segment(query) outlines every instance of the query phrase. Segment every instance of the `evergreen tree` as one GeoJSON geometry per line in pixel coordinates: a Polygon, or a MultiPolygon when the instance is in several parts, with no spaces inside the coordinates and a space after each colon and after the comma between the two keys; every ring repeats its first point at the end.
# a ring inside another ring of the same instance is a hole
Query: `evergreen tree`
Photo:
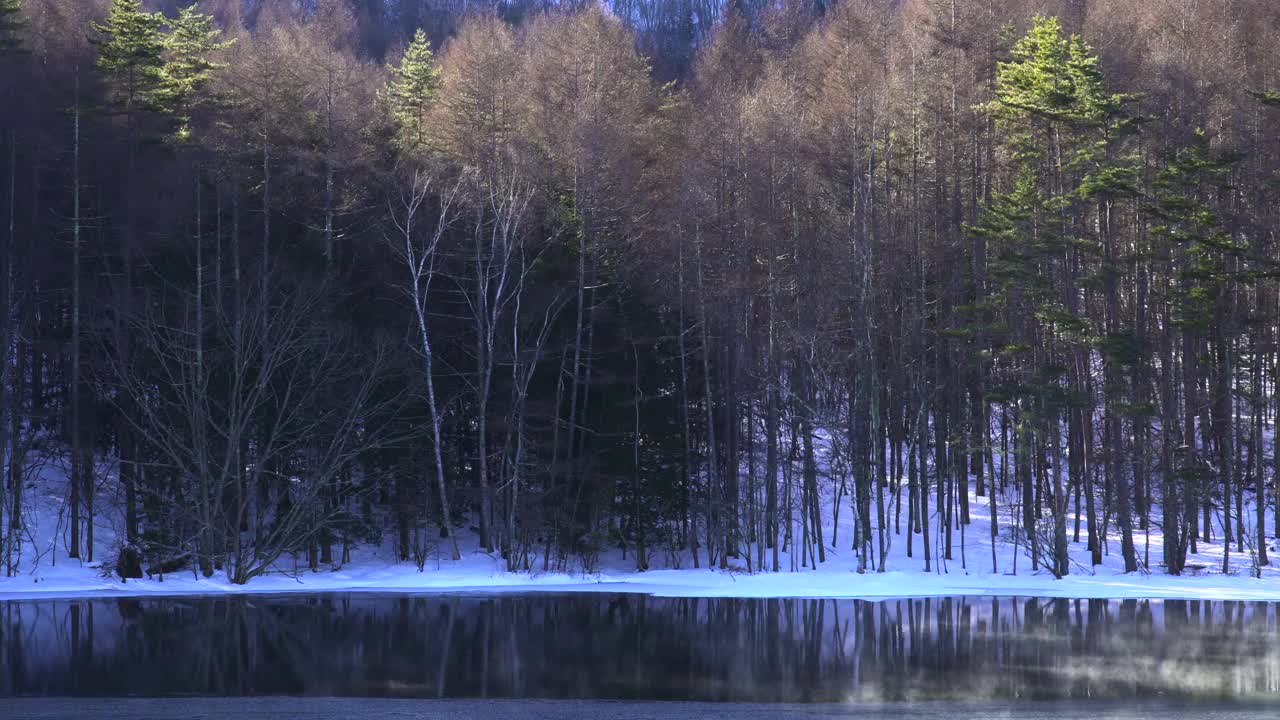
{"type": "MultiPolygon", "coordinates": [[[[147,13],[139,0],[114,0],[104,21],[91,24],[100,36],[96,41],[98,52],[97,67],[105,79],[109,94],[107,112],[124,118],[125,130],[123,141],[126,157],[119,205],[117,209],[120,269],[117,298],[112,307],[112,328],[116,338],[125,338],[134,314],[136,257],[140,245],[139,220],[143,213],[136,184],[143,120],[164,108],[164,17],[159,13],[147,13]]],[[[124,489],[127,536],[129,543],[137,540],[137,488],[141,486],[137,463],[140,448],[132,432],[144,410],[127,398],[119,405],[116,419],[121,461],[121,483],[124,489]]],[[[117,343],[118,360],[123,366],[133,362],[133,346],[123,341],[117,343]]]]}
{"type": "MultiPolygon", "coordinates": [[[[1124,113],[1129,97],[1106,92],[1097,56],[1079,36],[1064,36],[1058,19],[1040,17],[1011,50],[1011,61],[999,63],[993,101],[986,107],[1005,135],[1003,145],[1015,178],[1011,191],[995,196],[974,231],[985,236],[993,249],[992,274],[1006,309],[1008,331],[1020,340],[1004,347],[1020,369],[1011,389],[1020,402],[1024,423],[1031,423],[1054,459],[1053,480],[1059,484],[1059,422],[1065,416],[1071,437],[1080,437],[1083,409],[1089,405],[1080,365],[1101,332],[1090,324],[1080,295],[1082,255],[1099,249],[1086,238],[1098,197],[1114,195],[1132,184],[1132,173],[1113,160],[1113,144],[1134,124],[1124,113]]],[[[1053,488],[1053,571],[1060,576],[1068,573],[1065,490],[1060,484],[1053,488]]],[[[1101,562],[1101,544],[1090,495],[1090,544],[1096,564],[1101,562]]],[[[1132,536],[1126,532],[1123,544],[1127,568],[1135,570],[1132,536]]],[[[1024,505],[1025,530],[1034,535],[1037,515],[1024,505]]],[[[1083,482],[1083,468],[1070,458],[1073,481],[1083,482]]]]}
{"type": "MultiPolygon", "coordinates": [[[[1169,285],[1162,295],[1173,313],[1167,322],[1181,334],[1183,342],[1184,427],[1178,462],[1165,469],[1165,564],[1174,575],[1185,566],[1187,549],[1195,543],[1196,512],[1205,507],[1205,542],[1209,542],[1209,508],[1215,485],[1229,483],[1231,458],[1225,456],[1228,445],[1214,430],[1221,427],[1221,402],[1226,401],[1213,369],[1229,368],[1232,331],[1226,318],[1232,285],[1250,280],[1237,271],[1249,247],[1226,229],[1215,202],[1228,187],[1228,176],[1239,156],[1212,151],[1206,134],[1198,129],[1188,144],[1175,152],[1154,179],[1147,209],[1153,220],[1152,234],[1163,243],[1159,250],[1169,269],[1169,285]],[[1197,391],[1202,383],[1211,391],[1206,394],[1197,391]]],[[[1230,532],[1229,485],[1224,485],[1224,534],[1230,532]]],[[[1230,537],[1224,538],[1224,565],[1229,554],[1230,537]]]]}
{"type": "Polygon", "coordinates": [[[213,17],[198,12],[196,4],[181,9],[177,18],[170,23],[170,32],[164,38],[164,52],[162,102],[174,112],[174,137],[181,141],[189,140],[191,132],[192,114],[195,109],[208,102],[207,91],[215,71],[223,66],[212,59],[216,53],[228,47],[233,43],[221,40],[221,30],[215,27],[213,17]]]}
{"type": "Polygon", "coordinates": [[[402,150],[409,152],[421,152],[428,148],[428,113],[440,84],[440,72],[437,67],[425,32],[419,29],[406,49],[399,65],[390,67],[391,77],[383,95],[391,117],[398,131],[398,142],[402,150]]]}
{"type": "Polygon", "coordinates": [[[166,95],[164,16],[158,12],[150,13],[145,11],[140,0],[114,0],[104,22],[92,25],[100,35],[98,67],[110,80],[112,91],[112,104],[130,118],[130,131],[134,130],[134,121],[138,113],[162,109],[166,95]]]}
{"type": "Polygon", "coordinates": [[[1156,222],[1151,231],[1169,244],[1167,251],[1184,253],[1186,262],[1177,268],[1174,290],[1178,311],[1177,325],[1184,330],[1207,333],[1213,329],[1215,303],[1234,274],[1226,259],[1246,253],[1247,245],[1234,239],[1226,230],[1212,200],[1227,186],[1229,171],[1240,158],[1234,154],[1212,152],[1205,132],[1198,130],[1190,143],[1177,151],[1153,180],[1149,211],[1156,222]]]}

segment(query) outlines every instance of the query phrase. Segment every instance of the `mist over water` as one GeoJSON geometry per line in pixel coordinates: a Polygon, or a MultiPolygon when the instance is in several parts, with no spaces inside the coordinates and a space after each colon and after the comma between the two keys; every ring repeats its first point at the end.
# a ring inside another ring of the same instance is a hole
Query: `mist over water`
{"type": "Polygon", "coordinates": [[[880,702],[914,700],[1271,700],[1280,699],[1280,604],[1254,602],[1037,599],[968,597],[875,601],[794,599],[704,599],[592,594],[410,596],[328,594],[311,596],[0,601],[0,696],[265,695],[823,702],[880,702]]]}

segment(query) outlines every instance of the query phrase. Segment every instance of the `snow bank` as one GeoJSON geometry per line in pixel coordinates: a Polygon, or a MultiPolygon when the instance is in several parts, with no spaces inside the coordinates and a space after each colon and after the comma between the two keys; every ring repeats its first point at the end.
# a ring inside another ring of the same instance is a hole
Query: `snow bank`
{"type": "MultiPolygon", "coordinates": [[[[1037,596],[1041,597],[1280,600],[1280,569],[1264,567],[1262,579],[1253,578],[1248,555],[1233,554],[1229,573],[1222,573],[1222,542],[1199,546],[1201,551],[1188,560],[1199,574],[1173,577],[1158,572],[1123,574],[1118,541],[1112,537],[1102,565],[1089,568],[1089,553],[1083,542],[1071,544],[1072,575],[1058,580],[1045,570],[1033,574],[1025,550],[999,540],[994,573],[985,498],[973,497],[973,523],[966,527],[964,545],[954,532],[953,560],[939,562],[936,553],[930,571],[925,573],[920,535],[915,538],[914,558],[905,556],[905,535],[894,535],[885,573],[857,573],[857,556],[848,546],[853,528],[841,527],[836,547],[827,549],[827,563],[789,573],[789,556],[782,554],[783,572],[745,572],[745,560],[732,560],[736,570],[694,569],[686,556],[683,567],[636,572],[619,550],[603,559],[599,573],[508,573],[501,559],[478,550],[473,542],[461,561],[432,559],[422,573],[410,562],[397,562],[389,545],[356,549],[351,563],[314,572],[284,568],[238,587],[216,572],[213,578],[198,578],[191,570],[156,578],[124,582],[104,574],[99,566],[60,557],[52,565],[48,555],[16,577],[0,579],[0,599],[106,596],[210,595],[238,593],[333,592],[629,592],[678,597],[765,597],[890,598],[955,595],[1037,596]]],[[[1157,536],[1152,536],[1149,554],[1155,564],[1161,554],[1157,536]]],[[[1148,547],[1140,532],[1135,539],[1141,559],[1148,547]]]]}
{"type": "MultiPolygon", "coordinates": [[[[1064,597],[1083,598],[1219,599],[1280,601],[1280,566],[1264,567],[1261,579],[1254,579],[1250,553],[1238,553],[1233,542],[1227,572],[1223,573],[1223,550],[1220,514],[1215,520],[1215,540],[1188,557],[1188,568],[1196,573],[1174,578],[1159,571],[1161,552],[1159,529],[1133,532],[1139,560],[1153,571],[1124,574],[1118,535],[1108,536],[1102,564],[1092,568],[1083,527],[1080,542],[1071,542],[1071,575],[1057,580],[1046,569],[1034,574],[1025,547],[1010,542],[1009,498],[1000,498],[1000,530],[993,558],[988,499],[970,494],[971,524],[953,531],[952,560],[943,560],[936,515],[930,533],[932,561],[926,573],[921,534],[914,537],[913,557],[906,556],[906,508],[901,515],[902,534],[892,534],[885,573],[857,573],[858,559],[850,547],[853,536],[852,514],[845,496],[838,526],[832,526],[831,495],[825,490],[827,562],[790,572],[791,556],[780,552],[781,572],[749,573],[747,559],[731,559],[732,570],[695,569],[686,550],[677,567],[660,567],[671,560],[660,548],[651,548],[651,562],[659,568],[635,572],[633,559],[616,549],[604,555],[592,573],[552,572],[508,573],[502,559],[479,550],[475,535],[460,530],[461,561],[432,558],[421,573],[412,562],[397,562],[391,543],[353,548],[352,562],[314,572],[296,569],[294,558],[285,558],[275,571],[238,587],[216,572],[213,578],[199,578],[190,570],[151,579],[123,581],[105,572],[100,565],[66,558],[60,538],[66,532],[62,492],[66,480],[52,467],[36,482],[36,506],[31,516],[32,538],[23,549],[23,562],[18,576],[0,579],[0,599],[30,599],[54,597],[137,596],[351,592],[439,593],[452,592],[628,592],[680,597],[892,598],[959,595],[1064,597]]],[[[95,559],[112,559],[120,521],[105,511],[95,525],[95,559]]],[[[1245,507],[1246,524],[1253,516],[1251,507],[1245,507]]],[[[892,529],[894,522],[891,509],[886,524],[892,529]]],[[[1273,561],[1280,565],[1280,552],[1273,551],[1273,561]]],[[[1068,521],[1069,534],[1075,525],[1073,516],[1068,521]]]]}

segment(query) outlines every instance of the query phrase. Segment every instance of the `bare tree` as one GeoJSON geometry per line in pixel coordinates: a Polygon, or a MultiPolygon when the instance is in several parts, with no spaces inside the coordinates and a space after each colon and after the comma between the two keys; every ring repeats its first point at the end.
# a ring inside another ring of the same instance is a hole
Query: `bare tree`
{"type": "Polygon", "coordinates": [[[179,294],[171,305],[161,304],[133,318],[131,327],[149,363],[113,367],[120,397],[136,403],[142,413],[133,428],[158,459],[148,472],[168,474],[174,482],[153,485],[153,502],[164,503],[177,529],[163,546],[146,548],[162,562],[184,556],[193,557],[206,577],[222,564],[230,581],[241,584],[272,569],[282,554],[309,545],[341,512],[322,500],[337,478],[352,471],[366,453],[403,440],[391,424],[370,424],[368,418],[392,416],[405,400],[404,392],[387,393],[390,349],[384,345],[371,348],[337,337],[314,321],[329,289],[321,284],[290,288],[267,297],[249,291],[236,303],[206,303],[207,328],[193,324],[195,296],[179,294]]]}
{"type": "Polygon", "coordinates": [[[394,233],[387,232],[387,242],[400,259],[404,274],[401,289],[411,304],[418,332],[415,348],[421,355],[428,410],[430,415],[432,449],[436,483],[440,500],[441,529],[449,543],[451,556],[455,561],[461,557],[451,526],[451,516],[442,449],[442,413],[437,397],[431,327],[431,285],[438,273],[440,244],[454,221],[455,203],[466,179],[457,179],[450,183],[424,166],[413,164],[397,173],[398,181],[388,200],[388,222],[394,233]]]}

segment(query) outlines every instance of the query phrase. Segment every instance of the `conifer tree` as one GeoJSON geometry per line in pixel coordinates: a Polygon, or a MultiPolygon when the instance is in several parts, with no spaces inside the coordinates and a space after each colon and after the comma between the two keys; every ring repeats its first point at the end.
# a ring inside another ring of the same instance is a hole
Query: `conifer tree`
{"type": "MultiPolygon", "coordinates": [[[[1237,275],[1232,258],[1242,258],[1249,247],[1226,230],[1213,201],[1227,185],[1229,172],[1239,158],[1233,154],[1212,152],[1206,133],[1198,129],[1190,142],[1174,154],[1153,180],[1148,211],[1153,219],[1152,234],[1165,243],[1161,249],[1171,269],[1167,300],[1176,313],[1169,321],[1182,334],[1184,386],[1201,385],[1200,356],[1207,351],[1221,351],[1227,339],[1221,312],[1230,283],[1246,279],[1237,275]]],[[[1210,480],[1227,478],[1227,458],[1211,456],[1204,404],[1215,400],[1193,390],[1185,392],[1183,451],[1178,466],[1165,468],[1165,563],[1170,572],[1177,575],[1185,565],[1187,548],[1193,541],[1196,505],[1205,503],[1210,480]],[[1197,447],[1197,418],[1202,444],[1197,447]]],[[[1224,559],[1229,556],[1229,543],[1224,537],[1224,559]]]]}
{"type": "MultiPolygon", "coordinates": [[[[124,190],[119,210],[119,251],[121,269],[117,286],[117,299],[113,306],[113,331],[120,364],[127,367],[132,361],[133,349],[129,341],[127,326],[133,316],[139,211],[134,183],[136,179],[142,120],[164,108],[164,16],[157,12],[147,13],[139,0],[113,0],[104,22],[91,25],[99,34],[97,67],[105,78],[109,91],[108,112],[124,117],[126,129],[123,140],[127,158],[124,173],[124,190]]],[[[125,493],[127,540],[133,543],[137,538],[137,489],[139,476],[133,430],[142,409],[124,397],[117,416],[120,451],[120,477],[125,493]]]]}
{"type": "MultiPolygon", "coordinates": [[[[1023,423],[1031,422],[1054,458],[1058,458],[1059,422],[1065,416],[1076,437],[1086,399],[1079,367],[1097,333],[1085,316],[1079,294],[1079,266],[1088,214],[1099,196],[1118,191],[1120,178],[1128,177],[1111,160],[1112,143],[1132,125],[1123,113],[1129,97],[1106,92],[1097,56],[1079,36],[1064,37],[1058,19],[1041,17],[1011,51],[1011,61],[999,63],[994,98],[986,107],[1005,135],[1003,146],[1015,178],[1013,189],[992,199],[986,216],[973,230],[986,236],[994,251],[992,271],[1005,304],[1007,330],[1021,341],[1004,346],[1020,369],[1012,389],[1024,412],[1023,423]]],[[[1053,470],[1054,573],[1062,576],[1068,572],[1065,490],[1056,463],[1053,470]]],[[[1096,564],[1101,562],[1101,543],[1091,509],[1090,542],[1096,564]]],[[[1136,569],[1131,533],[1125,533],[1124,552],[1128,569],[1136,569]]],[[[1036,516],[1023,500],[1027,533],[1034,534],[1036,516]]]]}
{"type": "Polygon", "coordinates": [[[208,102],[207,93],[215,71],[223,66],[212,59],[216,53],[230,46],[232,42],[221,40],[221,30],[214,26],[214,17],[197,12],[197,5],[193,4],[181,10],[177,18],[170,22],[170,32],[164,37],[165,61],[163,68],[163,103],[174,112],[174,137],[182,142],[189,139],[191,133],[192,113],[199,106],[208,102]]]}
{"type": "Polygon", "coordinates": [[[166,83],[164,54],[165,42],[163,30],[165,22],[163,15],[144,11],[140,0],[114,0],[104,22],[94,24],[94,29],[100,34],[98,67],[109,79],[112,91],[112,104],[129,118],[131,133],[135,130],[136,118],[139,113],[162,109],[165,96],[166,83]]]}
{"type": "Polygon", "coordinates": [[[398,132],[398,142],[402,150],[413,153],[423,152],[428,146],[428,113],[440,83],[440,72],[437,67],[425,32],[419,29],[406,49],[399,65],[389,67],[392,77],[384,92],[384,100],[398,132]]]}

